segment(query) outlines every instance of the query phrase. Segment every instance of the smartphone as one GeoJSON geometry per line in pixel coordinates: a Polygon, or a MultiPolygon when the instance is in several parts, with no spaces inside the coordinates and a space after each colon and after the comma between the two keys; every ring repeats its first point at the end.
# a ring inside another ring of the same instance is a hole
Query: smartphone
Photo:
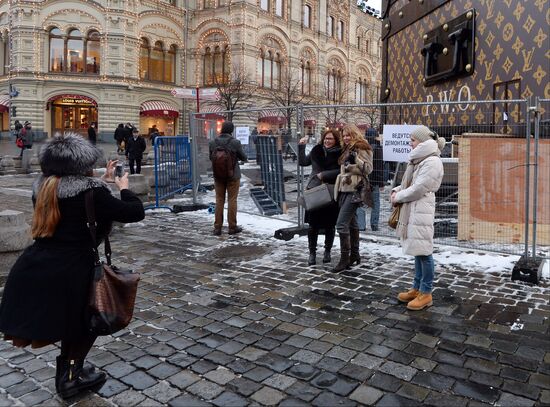
{"type": "Polygon", "coordinates": [[[116,164],[115,171],[114,173],[115,177],[122,177],[124,174],[124,163],[119,162],[119,163],[116,164]]]}

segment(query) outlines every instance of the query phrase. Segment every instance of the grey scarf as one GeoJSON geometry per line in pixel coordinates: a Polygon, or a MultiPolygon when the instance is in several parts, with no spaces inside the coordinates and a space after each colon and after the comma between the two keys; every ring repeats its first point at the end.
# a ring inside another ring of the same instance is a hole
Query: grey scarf
{"type": "MultiPolygon", "coordinates": [[[[110,191],[110,189],[106,182],[99,178],[88,177],[80,175],[72,175],[68,176],[61,176],[57,191],[57,195],[59,199],[74,197],[80,193],[93,188],[99,187],[103,187],[110,191]]],[[[42,174],[33,184],[33,196],[36,197],[45,178],[42,174]]]]}

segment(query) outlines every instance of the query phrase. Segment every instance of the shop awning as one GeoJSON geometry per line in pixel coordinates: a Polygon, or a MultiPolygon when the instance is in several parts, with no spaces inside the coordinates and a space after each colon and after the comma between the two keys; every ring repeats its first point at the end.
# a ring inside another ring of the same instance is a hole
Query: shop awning
{"type": "Polygon", "coordinates": [[[148,101],[141,104],[140,109],[140,115],[145,116],[162,117],[177,118],[179,115],[177,108],[174,107],[168,103],[163,101],[148,101]]]}
{"type": "Polygon", "coordinates": [[[286,120],[279,110],[263,110],[265,111],[260,111],[258,115],[258,121],[273,124],[281,124],[285,122],[286,120]]]}
{"type": "Polygon", "coordinates": [[[316,120],[314,115],[312,112],[304,111],[304,125],[312,127],[316,125],[316,120]]]}
{"type": "Polygon", "coordinates": [[[225,116],[223,114],[219,113],[223,110],[221,106],[215,105],[207,105],[209,106],[205,106],[201,107],[201,111],[197,114],[194,116],[198,119],[207,120],[225,120],[225,116]]]}
{"type": "Polygon", "coordinates": [[[0,113],[3,112],[7,112],[9,109],[10,103],[10,99],[9,95],[0,95],[0,113]]]}
{"type": "Polygon", "coordinates": [[[344,127],[345,125],[345,123],[338,121],[334,122],[330,122],[330,121],[326,123],[326,127],[333,128],[338,128],[340,129],[344,127]]]}

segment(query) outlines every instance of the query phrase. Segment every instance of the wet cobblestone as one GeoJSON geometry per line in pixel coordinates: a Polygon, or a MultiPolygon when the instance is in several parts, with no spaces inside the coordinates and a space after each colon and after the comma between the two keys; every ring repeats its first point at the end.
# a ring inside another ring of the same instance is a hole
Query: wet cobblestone
{"type": "MultiPolygon", "coordinates": [[[[328,264],[307,268],[303,241],[282,242],[249,229],[237,236],[210,236],[212,219],[192,213],[177,214],[149,214],[141,224],[116,229],[112,237],[115,263],[142,273],[134,320],[127,329],[113,336],[99,338],[87,361],[106,372],[109,378],[104,387],[69,400],[67,404],[124,406],[143,405],[197,406],[262,405],[298,406],[303,405],[442,405],[472,406],[480,404],[530,406],[550,403],[550,309],[548,305],[549,285],[534,286],[511,281],[508,274],[437,265],[433,307],[420,312],[409,312],[393,298],[411,283],[411,263],[399,258],[370,258],[368,242],[362,242],[363,264],[338,276],[330,273],[328,264]],[[524,324],[522,329],[511,329],[514,323],[524,324]]],[[[67,405],[55,393],[53,381],[57,346],[41,349],[17,349],[4,342],[0,344],[0,405],[67,405]]],[[[0,178],[0,209],[18,207],[30,218],[33,209],[27,192],[33,179],[23,176],[0,178]]]]}

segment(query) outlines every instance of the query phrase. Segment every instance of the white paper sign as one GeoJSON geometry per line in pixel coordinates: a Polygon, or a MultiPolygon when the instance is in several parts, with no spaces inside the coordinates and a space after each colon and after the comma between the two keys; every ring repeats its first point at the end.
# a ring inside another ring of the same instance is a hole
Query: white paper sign
{"type": "Polygon", "coordinates": [[[383,153],[384,161],[403,162],[407,162],[408,160],[411,149],[410,140],[410,134],[415,128],[420,127],[417,125],[384,125],[383,130],[383,153]]]}
{"type": "Polygon", "coordinates": [[[250,129],[249,127],[236,127],[235,130],[235,135],[236,139],[240,141],[242,145],[248,145],[249,143],[250,129]]]}

